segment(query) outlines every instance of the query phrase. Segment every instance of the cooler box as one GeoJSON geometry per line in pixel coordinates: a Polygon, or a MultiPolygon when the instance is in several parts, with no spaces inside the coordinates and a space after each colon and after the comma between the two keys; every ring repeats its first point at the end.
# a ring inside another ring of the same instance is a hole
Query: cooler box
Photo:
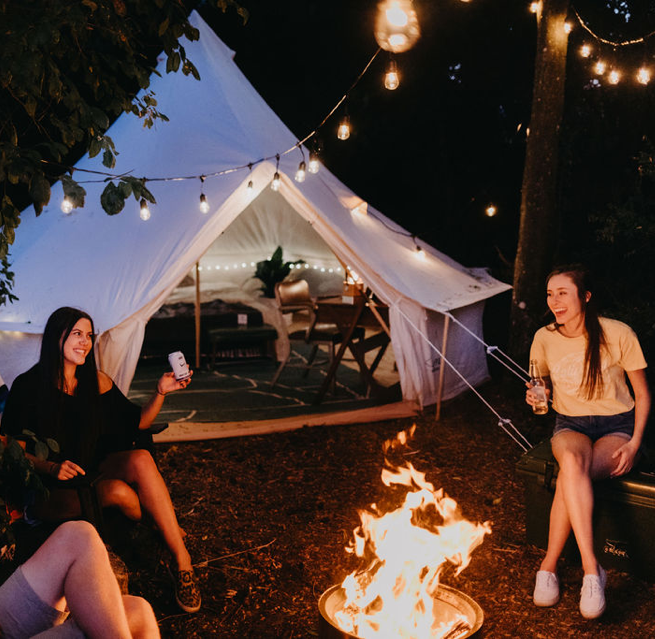
{"type": "MultiPolygon", "coordinates": [[[[595,501],[594,508],[594,537],[595,551],[602,566],[633,574],[648,581],[655,581],[655,476],[651,463],[643,463],[629,474],[619,478],[604,480],[594,484],[595,501]]],[[[527,542],[544,549],[547,547],[549,516],[557,478],[558,466],[551,453],[550,440],[546,440],[523,455],[516,464],[517,475],[524,480],[527,542]]],[[[579,558],[573,534],[563,552],[567,559],[579,558]]]]}

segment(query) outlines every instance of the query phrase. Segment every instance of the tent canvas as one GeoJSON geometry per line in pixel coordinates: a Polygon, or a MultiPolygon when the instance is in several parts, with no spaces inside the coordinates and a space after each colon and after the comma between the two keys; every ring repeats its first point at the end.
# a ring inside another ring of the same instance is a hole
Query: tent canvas
{"type": "MultiPolygon", "coordinates": [[[[151,82],[160,110],[171,119],[146,131],[138,119],[124,113],[108,131],[120,153],[114,172],[149,177],[208,176],[202,187],[212,208],[205,216],[198,211],[200,179],[149,181],[148,186],[158,200],[147,223],[139,219],[138,208],[131,200],[120,215],[109,216],[99,207],[104,181],[79,171],[75,175],[87,188],[86,206],[67,215],[58,208],[63,196],[60,183],[53,186],[51,201],[39,218],[26,211],[11,254],[19,300],[0,309],[0,373],[8,384],[37,359],[41,332],[50,313],[61,305],[77,306],[89,312],[96,324],[99,365],[126,391],[136,368],[146,322],[218,238],[253,201],[246,187],[252,179],[256,196],[269,187],[277,162],[258,160],[281,154],[278,170],[282,178],[279,195],[321,238],[341,263],[349,265],[390,309],[391,334],[404,398],[425,405],[435,401],[440,356],[425,338],[440,348],[444,312],[449,312],[475,335],[481,336],[484,300],[510,288],[479,269],[468,269],[423,242],[424,258],[418,260],[415,240],[406,230],[365,203],[325,168],[298,184],[292,177],[302,157],[296,139],[253,88],[233,61],[233,54],[194,11],[189,20],[200,30],[200,41],[184,44],[201,77],[201,82],[177,73],[166,75],[163,61],[151,82]]],[[[447,357],[473,386],[488,377],[484,347],[457,324],[451,324],[447,357]]],[[[459,376],[446,369],[444,398],[452,397],[467,387],[459,376]]],[[[75,166],[79,169],[104,170],[99,159],[85,157],[75,166]]],[[[287,257],[311,260],[313,256],[289,245],[287,257]]],[[[274,237],[267,254],[276,247],[274,237]]]]}

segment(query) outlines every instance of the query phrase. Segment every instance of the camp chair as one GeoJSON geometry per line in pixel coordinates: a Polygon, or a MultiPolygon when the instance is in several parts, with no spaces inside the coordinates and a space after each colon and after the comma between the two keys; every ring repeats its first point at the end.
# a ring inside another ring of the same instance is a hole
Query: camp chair
{"type": "MultiPolygon", "coordinates": [[[[299,341],[313,345],[310,355],[304,367],[303,377],[307,376],[315,360],[320,344],[328,345],[328,361],[332,361],[335,353],[335,346],[343,341],[343,335],[335,324],[321,323],[317,315],[317,307],[310,295],[309,286],[305,279],[280,282],[275,284],[275,297],[282,314],[301,312],[306,315],[307,319],[305,327],[291,331],[288,336],[290,342],[299,341]]],[[[275,386],[283,370],[288,364],[291,354],[290,352],[285,359],[280,363],[271,382],[271,388],[275,386]]],[[[363,335],[363,329],[355,329],[359,332],[354,336],[360,339],[363,335]]]]}

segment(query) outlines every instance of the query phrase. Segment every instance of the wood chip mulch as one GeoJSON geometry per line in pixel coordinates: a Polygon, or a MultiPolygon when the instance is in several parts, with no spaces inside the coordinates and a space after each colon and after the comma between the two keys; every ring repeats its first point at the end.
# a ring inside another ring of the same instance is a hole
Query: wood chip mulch
{"type": "MultiPolygon", "coordinates": [[[[412,424],[411,419],[373,424],[306,428],[289,433],[157,446],[157,461],[169,487],[196,566],[203,593],[203,607],[198,614],[185,614],[176,609],[159,545],[136,539],[132,556],[126,559],[130,575],[130,592],[144,595],[153,605],[164,637],[309,638],[318,636],[318,598],[329,587],[339,582],[354,568],[353,559],[343,551],[359,521],[357,511],[386,498],[380,475],[383,462],[382,443],[412,424]]],[[[514,469],[522,451],[498,426],[498,418],[471,393],[446,403],[438,424],[432,412],[419,417],[408,460],[434,484],[458,502],[465,517],[475,521],[491,521],[493,532],[474,553],[470,566],[456,577],[446,571],[442,581],[476,599],[486,615],[478,637],[545,638],[576,637],[612,638],[655,637],[655,586],[623,573],[608,570],[607,611],[599,621],[585,621],[577,609],[582,574],[579,566],[561,563],[562,601],[551,609],[537,609],[531,601],[534,576],[544,551],[526,544],[522,481],[514,469]]],[[[508,418],[535,444],[548,436],[552,420],[533,416],[522,400],[523,391],[514,380],[492,381],[480,391],[501,416],[508,418]]]]}

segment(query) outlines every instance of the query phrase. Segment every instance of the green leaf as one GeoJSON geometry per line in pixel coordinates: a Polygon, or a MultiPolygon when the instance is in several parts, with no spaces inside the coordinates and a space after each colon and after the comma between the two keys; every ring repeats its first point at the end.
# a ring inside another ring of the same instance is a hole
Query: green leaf
{"type": "Polygon", "coordinates": [[[34,447],[35,455],[38,459],[42,460],[47,459],[49,451],[48,446],[44,442],[37,440],[34,447]]]}
{"type": "Polygon", "coordinates": [[[169,24],[169,19],[167,18],[159,25],[158,34],[161,37],[167,31],[169,24]]]}
{"type": "Polygon", "coordinates": [[[109,149],[105,149],[102,162],[104,166],[113,169],[115,166],[116,161],[114,153],[109,149]]]}
{"type": "Polygon", "coordinates": [[[41,171],[34,173],[30,182],[29,190],[29,194],[34,206],[37,217],[42,211],[44,206],[49,202],[51,193],[50,184],[41,171]]]}
{"type": "Polygon", "coordinates": [[[121,194],[121,189],[112,182],[109,182],[103,191],[100,199],[102,207],[108,215],[115,215],[119,213],[123,210],[125,203],[125,197],[121,194]]]}
{"type": "Polygon", "coordinates": [[[66,196],[72,203],[74,208],[83,207],[85,203],[85,199],[86,193],[85,189],[69,176],[64,174],[61,179],[65,197],[66,196]]]}

